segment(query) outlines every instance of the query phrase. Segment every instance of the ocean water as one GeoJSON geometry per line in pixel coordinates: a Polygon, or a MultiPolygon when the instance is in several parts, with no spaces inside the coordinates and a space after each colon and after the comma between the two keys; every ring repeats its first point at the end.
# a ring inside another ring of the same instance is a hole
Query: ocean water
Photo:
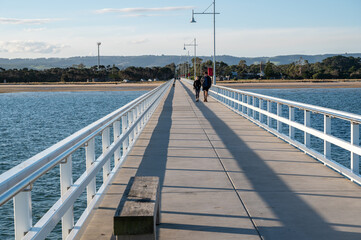
{"type": "MultiPolygon", "coordinates": [[[[38,153],[109,113],[115,110],[146,92],[140,91],[131,91],[129,92],[88,92],[14,93],[0,94],[0,174],[38,153]]],[[[264,89],[246,90],[267,95],[359,114],[361,115],[361,89],[310,89],[264,89]]],[[[55,202],[60,197],[59,174],[58,166],[35,183],[32,191],[33,217],[33,223],[37,222],[41,217],[55,202]]],[[[0,208],[0,239],[13,239],[13,211],[12,200],[0,208]]],[[[347,121],[332,119],[332,134],[336,136],[349,141],[350,135],[350,126],[347,121]]],[[[84,148],[73,155],[73,162],[74,182],[85,169],[84,157],[84,148]]],[[[345,166],[349,166],[350,153],[332,145],[332,152],[331,157],[345,166]]],[[[76,220],[86,205],[85,194],[74,204],[74,213],[76,220]]],[[[323,116],[316,114],[311,114],[311,126],[322,131],[323,127],[323,116]]],[[[323,149],[323,142],[319,139],[311,137],[311,147],[322,153],[323,149]]],[[[48,239],[61,239],[60,223],[48,239]]],[[[296,120],[303,124],[303,111],[296,111],[296,120]]],[[[303,133],[296,130],[296,139],[303,143],[303,133]]],[[[282,130],[286,135],[288,132],[288,126],[283,125],[282,130]]],[[[282,115],[288,116],[288,108],[284,107],[282,115]]],[[[272,112],[276,113],[276,106],[272,104],[272,112]]],[[[274,120],[271,124],[274,128],[276,124],[274,120]]],[[[95,139],[99,143],[101,138],[95,139]]]]}
{"type": "MultiPolygon", "coordinates": [[[[303,89],[249,89],[245,91],[253,92],[288,100],[320,106],[342,111],[361,115],[361,88],[344,88],[322,89],[312,89],[307,88],[303,89]]],[[[350,142],[350,122],[348,121],[334,118],[331,121],[331,134],[346,141],[350,142]]],[[[331,144],[331,159],[349,168],[350,166],[350,152],[331,144]]],[[[323,121],[324,116],[320,114],[311,113],[311,127],[323,132],[323,121]]],[[[311,148],[323,154],[323,140],[313,136],[311,136],[311,148]]],[[[295,120],[299,123],[304,124],[304,111],[295,109],[295,120]]],[[[295,139],[303,144],[304,138],[303,131],[295,130],[295,139]]],[[[288,118],[289,110],[287,106],[282,106],[282,116],[288,118]]],[[[282,133],[288,135],[289,128],[288,125],[282,124],[281,129],[282,133]]],[[[277,113],[276,105],[274,102],[271,106],[271,112],[277,113]]],[[[276,121],[271,121],[271,127],[276,128],[276,121]]],[[[263,109],[266,109],[266,103],[264,103],[263,109]]],[[[256,105],[258,106],[259,102],[257,100],[256,105]]],[[[262,122],[266,123],[266,118],[262,122]]]]}
{"type": "MultiPolygon", "coordinates": [[[[131,101],[145,93],[145,91],[123,91],[119,92],[38,92],[10,93],[0,94],[0,174],[4,172],[56,143],[131,101]]],[[[59,166],[58,166],[34,183],[32,194],[33,224],[35,224],[41,217],[55,202],[60,197],[59,166]]],[[[0,239],[13,239],[13,209],[12,200],[0,207],[0,239]]],[[[73,182],[85,171],[84,149],[81,149],[73,155],[73,182]]],[[[86,197],[84,193],[80,200],[76,202],[74,213],[76,220],[85,207],[86,203],[86,197]]],[[[54,232],[49,237],[49,239],[61,239],[61,228],[59,223],[54,232]]],[[[97,157],[100,153],[101,139],[97,138],[97,157]]]]}

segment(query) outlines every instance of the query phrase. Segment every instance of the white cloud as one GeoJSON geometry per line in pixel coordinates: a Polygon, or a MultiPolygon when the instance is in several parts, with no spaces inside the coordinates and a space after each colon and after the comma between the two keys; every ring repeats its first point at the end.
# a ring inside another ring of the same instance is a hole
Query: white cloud
{"type": "Polygon", "coordinates": [[[173,11],[188,10],[194,8],[193,6],[181,6],[179,7],[171,7],[153,8],[124,8],[118,9],[112,8],[108,8],[97,10],[96,9],[96,13],[100,14],[109,13],[127,13],[146,12],[166,12],[173,11]]]}
{"type": "Polygon", "coordinates": [[[28,29],[24,29],[24,31],[29,32],[40,32],[46,30],[46,28],[26,28],[28,29]]]}
{"type": "Polygon", "coordinates": [[[142,39],[132,40],[127,43],[134,44],[143,44],[149,42],[149,39],[145,38],[142,39]]]}
{"type": "Polygon", "coordinates": [[[10,41],[8,42],[0,42],[0,52],[9,53],[25,53],[46,54],[54,54],[59,53],[62,49],[67,47],[65,45],[61,45],[46,43],[47,42],[26,41],[10,41]]]}
{"type": "Polygon", "coordinates": [[[43,24],[51,22],[56,21],[56,19],[26,19],[8,18],[0,18],[0,24],[17,24],[15,25],[23,24],[27,24],[31,25],[36,24],[43,24]]]}

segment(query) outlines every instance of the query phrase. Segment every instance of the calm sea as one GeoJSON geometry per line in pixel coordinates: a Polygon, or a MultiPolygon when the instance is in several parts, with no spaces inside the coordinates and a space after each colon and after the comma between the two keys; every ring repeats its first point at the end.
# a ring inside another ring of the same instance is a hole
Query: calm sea
{"type": "MultiPolygon", "coordinates": [[[[0,173],[5,171],[38,153],[77,131],[129,102],[139,96],[145,93],[141,91],[132,91],[130,92],[70,92],[36,93],[16,93],[0,94],[0,173]]],[[[246,90],[267,95],[354,113],[361,115],[361,89],[259,89],[255,90],[246,90]]],[[[59,168],[57,167],[34,184],[32,195],[33,205],[33,223],[37,222],[40,218],[59,197],[59,168]]],[[[0,239],[13,239],[13,207],[11,201],[0,208],[0,239]]],[[[332,134],[349,141],[350,133],[349,122],[332,119],[332,134]]],[[[345,165],[349,165],[349,153],[343,150],[333,146],[331,158],[345,165]]],[[[73,164],[74,180],[85,170],[81,151],[73,156],[73,164]]],[[[323,117],[312,113],[312,127],[323,131],[323,117]]],[[[85,193],[75,205],[75,217],[78,218],[85,205],[85,193]]],[[[316,138],[311,138],[311,146],[322,153],[323,146],[321,141],[316,138]]],[[[61,230],[59,225],[48,239],[61,239],[61,230]]],[[[303,124],[303,111],[296,111],[296,120],[303,124]]],[[[303,133],[296,130],[296,139],[303,143],[303,133]]],[[[283,108],[283,115],[287,116],[288,108],[283,108]]],[[[286,134],[289,128],[283,125],[283,130],[286,134]]],[[[276,112],[275,105],[271,111],[276,112]]]]}
{"type": "MultiPolygon", "coordinates": [[[[246,90],[261,94],[280,98],[329,108],[361,115],[361,88],[345,88],[323,89],[312,89],[307,88],[303,89],[256,89],[246,90]]],[[[350,142],[350,122],[339,119],[331,119],[331,134],[345,140],[350,142]]],[[[335,145],[331,145],[331,159],[349,168],[350,166],[350,152],[342,149],[335,145]]],[[[323,115],[311,113],[311,127],[323,132],[323,115]]],[[[323,154],[323,140],[322,140],[311,135],[311,148],[323,154]]],[[[303,125],[304,122],[304,110],[295,110],[295,120],[303,125]]],[[[303,143],[304,136],[303,132],[296,130],[295,133],[295,137],[299,142],[303,143]]],[[[282,115],[288,119],[288,106],[282,106],[282,115]]],[[[282,124],[282,131],[284,134],[288,134],[288,125],[282,124]]],[[[273,113],[277,113],[276,104],[273,104],[271,109],[273,113]]],[[[272,121],[271,126],[276,129],[276,121],[272,121]]],[[[267,122],[265,118],[263,122],[267,122]]],[[[265,110],[266,106],[263,107],[265,110]]]]}
{"type": "MultiPolygon", "coordinates": [[[[118,92],[40,92],[10,93],[0,94],[0,174],[22,162],[70,135],[131,101],[145,93],[145,91],[122,91],[118,92]]],[[[36,223],[40,218],[55,202],[60,197],[59,174],[59,167],[56,167],[34,184],[32,193],[33,215],[33,223],[36,223]]],[[[12,201],[10,201],[0,208],[0,239],[13,239],[13,210],[12,201]]],[[[82,149],[73,156],[73,162],[74,182],[78,177],[85,170],[84,161],[81,156],[85,149],[82,149]]],[[[85,208],[85,193],[80,201],[76,202],[74,214],[77,219],[80,215],[80,212],[85,208]]],[[[56,229],[48,239],[61,239],[61,229],[59,223],[56,229]]]]}

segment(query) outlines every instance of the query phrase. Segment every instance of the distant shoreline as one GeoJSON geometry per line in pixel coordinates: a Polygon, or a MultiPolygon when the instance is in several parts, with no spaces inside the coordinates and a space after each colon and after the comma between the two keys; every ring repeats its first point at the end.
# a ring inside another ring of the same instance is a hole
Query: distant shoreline
{"type": "MultiPolygon", "coordinates": [[[[67,92],[90,91],[149,91],[164,83],[162,82],[149,82],[144,83],[68,83],[51,83],[7,84],[0,84],[0,93],[29,92],[67,92]]],[[[295,80],[291,81],[273,80],[243,80],[239,81],[230,81],[218,82],[219,85],[238,89],[283,89],[306,88],[361,88],[361,80],[338,80],[325,81],[295,80]]]]}
{"type": "Polygon", "coordinates": [[[67,92],[90,91],[149,91],[155,88],[164,82],[153,82],[151,83],[118,83],[120,84],[112,83],[51,83],[46,83],[14,84],[0,84],[0,93],[28,92],[67,92]]]}
{"type": "Polygon", "coordinates": [[[316,80],[296,80],[292,81],[272,80],[264,80],[242,81],[237,81],[219,82],[219,85],[232,88],[241,89],[284,89],[307,88],[361,88],[361,80],[359,79],[352,80],[346,79],[347,80],[340,79],[342,80],[332,80],[328,81],[316,80]]]}

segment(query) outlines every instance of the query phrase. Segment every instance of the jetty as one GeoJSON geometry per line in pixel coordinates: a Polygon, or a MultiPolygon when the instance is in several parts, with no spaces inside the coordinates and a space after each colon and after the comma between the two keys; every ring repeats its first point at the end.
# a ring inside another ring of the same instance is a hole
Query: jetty
{"type": "Polygon", "coordinates": [[[158,239],[342,239],[359,239],[361,235],[361,188],[323,164],[232,111],[212,98],[207,103],[195,101],[191,86],[183,81],[177,81],[175,87],[171,88],[145,128],[127,159],[111,185],[103,200],[95,210],[91,220],[80,239],[108,239],[112,238],[113,216],[121,195],[131,176],[159,176],[161,184],[161,223],[157,228],[158,239]]]}
{"type": "Polygon", "coordinates": [[[195,101],[191,81],[184,79],[169,81],[31,158],[0,176],[0,205],[14,199],[15,239],[45,239],[60,222],[63,239],[115,239],[113,228],[114,215],[131,178],[152,179],[158,184],[159,195],[152,193],[152,202],[155,198],[160,207],[160,224],[156,226],[156,239],[269,239],[273,240],[344,239],[361,239],[361,177],[359,173],[359,158],[361,151],[359,144],[361,116],[344,112],[219,86],[212,86],[209,102],[195,101]],[[36,224],[32,223],[31,187],[34,182],[60,164],[60,198],[36,224]],[[334,117],[350,123],[350,138],[348,142],[331,134],[331,124],[334,117]],[[73,179],[72,154],[83,148],[86,170],[78,179],[73,179]],[[331,159],[331,151],[334,144],[350,152],[350,166],[344,166],[331,159]],[[311,127],[311,114],[323,115],[323,132],[311,127]],[[81,193],[86,193],[86,207],[80,217],[74,217],[77,199],[85,202],[81,197],[81,193]],[[311,147],[311,136],[319,137],[323,152],[318,152],[311,147]],[[101,137],[100,154],[96,148],[96,137],[101,137]],[[302,114],[303,122],[295,119],[296,114],[302,114]],[[302,130],[303,141],[295,140],[302,130]]]}

